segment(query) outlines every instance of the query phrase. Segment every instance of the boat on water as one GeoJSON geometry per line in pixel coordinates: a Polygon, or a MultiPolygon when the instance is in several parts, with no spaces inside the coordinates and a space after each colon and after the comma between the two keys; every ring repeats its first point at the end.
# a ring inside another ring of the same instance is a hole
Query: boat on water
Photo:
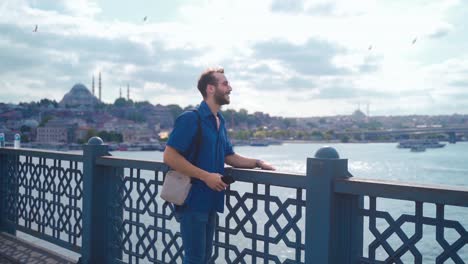
{"type": "Polygon", "coordinates": [[[251,146],[256,146],[265,147],[271,145],[280,145],[283,143],[279,140],[278,140],[271,138],[266,138],[262,139],[258,138],[251,138],[249,144],[251,146]]]}
{"type": "Polygon", "coordinates": [[[409,148],[411,149],[416,147],[433,148],[441,148],[445,146],[447,144],[440,143],[438,140],[434,139],[410,139],[412,140],[408,140],[400,141],[397,147],[400,148],[409,148]]]}
{"type": "Polygon", "coordinates": [[[269,142],[266,140],[257,139],[255,140],[251,140],[249,145],[252,146],[264,147],[269,146],[269,142]]]}
{"type": "Polygon", "coordinates": [[[112,151],[155,151],[153,150],[160,151],[164,151],[165,147],[165,143],[161,142],[154,142],[150,143],[131,143],[133,144],[123,143],[113,144],[108,147],[112,151]]]}
{"type": "Polygon", "coordinates": [[[423,146],[413,146],[415,147],[411,147],[410,151],[413,152],[422,152],[426,151],[426,148],[423,146]]]}

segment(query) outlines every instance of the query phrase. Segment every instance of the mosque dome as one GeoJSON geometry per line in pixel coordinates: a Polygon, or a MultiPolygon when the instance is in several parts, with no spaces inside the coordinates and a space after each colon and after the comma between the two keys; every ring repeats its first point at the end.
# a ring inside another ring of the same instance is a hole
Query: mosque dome
{"type": "Polygon", "coordinates": [[[77,94],[90,94],[90,93],[87,87],[84,85],[80,83],[75,84],[72,88],[71,91],[71,92],[77,94]]]}
{"type": "Polygon", "coordinates": [[[65,107],[67,106],[72,107],[84,106],[88,107],[96,105],[99,101],[95,96],[91,94],[91,93],[86,86],[80,83],[76,83],[68,93],[64,95],[63,99],[59,102],[60,106],[65,107]]]}
{"type": "Polygon", "coordinates": [[[358,109],[354,111],[352,115],[351,115],[353,119],[358,120],[363,120],[367,117],[366,116],[360,109],[358,109]]]}

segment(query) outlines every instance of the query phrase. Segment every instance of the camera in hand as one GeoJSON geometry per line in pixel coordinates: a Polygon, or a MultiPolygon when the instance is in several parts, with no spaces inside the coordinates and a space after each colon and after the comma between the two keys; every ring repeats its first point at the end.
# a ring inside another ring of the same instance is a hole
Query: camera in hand
{"type": "Polygon", "coordinates": [[[223,182],[227,184],[231,184],[235,182],[234,178],[231,176],[224,176],[221,178],[223,182]]]}

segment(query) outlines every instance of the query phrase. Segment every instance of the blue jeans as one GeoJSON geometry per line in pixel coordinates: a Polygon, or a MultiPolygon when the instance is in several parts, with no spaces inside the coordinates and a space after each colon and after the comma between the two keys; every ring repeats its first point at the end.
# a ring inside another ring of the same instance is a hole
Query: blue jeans
{"type": "Polygon", "coordinates": [[[198,212],[194,212],[185,208],[176,211],[177,218],[180,223],[180,228],[184,250],[183,264],[206,264],[211,257],[213,246],[213,241],[216,224],[216,212],[206,213],[198,212]]]}

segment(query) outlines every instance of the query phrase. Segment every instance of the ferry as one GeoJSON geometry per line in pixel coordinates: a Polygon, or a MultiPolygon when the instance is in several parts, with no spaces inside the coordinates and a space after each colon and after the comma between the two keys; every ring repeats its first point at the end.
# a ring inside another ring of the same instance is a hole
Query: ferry
{"type": "Polygon", "coordinates": [[[408,140],[400,141],[397,147],[400,148],[410,148],[410,149],[415,147],[434,148],[441,148],[445,146],[445,144],[441,143],[437,140],[433,139],[416,139],[414,140],[408,140]]]}
{"type": "Polygon", "coordinates": [[[413,152],[422,152],[426,151],[426,148],[425,147],[421,145],[422,146],[417,146],[411,147],[410,151],[413,152]]]}
{"type": "Polygon", "coordinates": [[[250,146],[265,147],[271,145],[280,145],[283,143],[279,140],[278,140],[271,138],[267,138],[263,139],[251,138],[249,144],[250,146]]]}
{"type": "Polygon", "coordinates": [[[267,140],[255,139],[253,140],[251,140],[249,145],[251,146],[264,147],[269,146],[269,142],[267,140]]]}

